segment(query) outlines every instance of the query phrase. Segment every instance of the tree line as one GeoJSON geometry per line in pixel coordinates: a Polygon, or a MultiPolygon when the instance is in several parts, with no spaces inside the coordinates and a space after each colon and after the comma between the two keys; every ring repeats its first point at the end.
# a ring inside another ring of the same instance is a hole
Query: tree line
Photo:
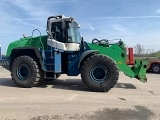
{"type": "Polygon", "coordinates": [[[138,45],[137,43],[134,47],[134,53],[135,57],[160,57],[160,50],[155,52],[154,49],[145,49],[144,46],[138,43],[138,45]]]}

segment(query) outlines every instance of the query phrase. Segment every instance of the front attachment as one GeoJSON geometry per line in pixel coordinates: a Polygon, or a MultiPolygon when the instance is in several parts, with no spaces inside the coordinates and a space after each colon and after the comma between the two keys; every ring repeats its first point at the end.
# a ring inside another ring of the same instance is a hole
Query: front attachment
{"type": "Polygon", "coordinates": [[[143,82],[147,82],[146,72],[148,64],[148,61],[146,60],[135,60],[135,65],[131,68],[132,70],[135,74],[135,78],[136,78],[142,82],[145,83],[143,82]]]}

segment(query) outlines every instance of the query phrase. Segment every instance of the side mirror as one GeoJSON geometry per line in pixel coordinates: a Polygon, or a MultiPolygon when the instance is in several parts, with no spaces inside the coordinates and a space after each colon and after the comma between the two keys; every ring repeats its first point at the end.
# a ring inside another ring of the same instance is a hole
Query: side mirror
{"type": "Polygon", "coordinates": [[[84,37],[81,37],[81,45],[85,44],[84,43],[84,37]]]}
{"type": "Polygon", "coordinates": [[[82,36],[81,41],[84,41],[84,37],[83,38],[82,36]]]}
{"type": "Polygon", "coordinates": [[[82,37],[81,40],[80,48],[81,50],[85,50],[86,48],[85,49],[84,37],[82,37]]]}

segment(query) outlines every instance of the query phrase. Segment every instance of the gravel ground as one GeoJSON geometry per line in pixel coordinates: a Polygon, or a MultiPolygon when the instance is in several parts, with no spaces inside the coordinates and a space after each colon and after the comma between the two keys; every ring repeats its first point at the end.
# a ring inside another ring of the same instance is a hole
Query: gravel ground
{"type": "Polygon", "coordinates": [[[11,79],[10,74],[11,73],[0,67],[0,120],[153,120],[160,120],[160,75],[148,73],[147,75],[148,81],[147,83],[142,83],[135,79],[126,77],[123,73],[120,73],[120,78],[116,86],[108,92],[102,93],[89,91],[87,87],[82,83],[80,76],[74,77],[69,77],[63,74],[58,80],[52,81],[47,81],[42,82],[39,86],[32,88],[20,88],[15,85],[11,79]]]}

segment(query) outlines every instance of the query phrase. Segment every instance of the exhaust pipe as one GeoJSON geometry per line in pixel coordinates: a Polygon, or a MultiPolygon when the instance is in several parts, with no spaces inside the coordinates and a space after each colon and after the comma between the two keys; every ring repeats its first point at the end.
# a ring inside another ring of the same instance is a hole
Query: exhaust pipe
{"type": "Polygon", "coordinates": [[[135,64],[134,59],[133,48],[128,48],[128,63],[126,64],[130,65],[134,65],[135,64]]]}

